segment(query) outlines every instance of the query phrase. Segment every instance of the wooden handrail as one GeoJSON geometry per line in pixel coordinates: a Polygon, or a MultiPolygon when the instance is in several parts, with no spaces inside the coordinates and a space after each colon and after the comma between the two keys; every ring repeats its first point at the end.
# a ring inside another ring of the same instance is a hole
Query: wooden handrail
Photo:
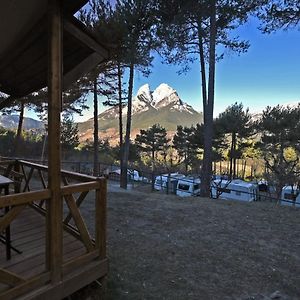
{"type": "Polygon", "coordinates": [[[94,181],[90,182],[74,184],[71,184],[67,186],[64,186],[60,189],[62,189],[62,194],[63,196],[68,195],[75,193],[83,192],[100,188],[100,185],[98,181],[94,181]]]}
{"type": "MultiPolygon", "coordinates": [[[[68,176],[70,178],[80,181],[88,182],[89,181],[93,181],[97,180],[97,177],[92,176],[70,171],[65,170],[61,170],[62,175],[68,176]]],[[[21,160],[18,162],[25,166],[30,167],[35,169],[44,171],[48,171],[48,166],[43,165],[35,163],[29,162],[22,160],[21,160]]]]}
{"type": "Polygon", "coordinates": [[[46,190],[41,190],[29,192],[15,194],[3,196],[0,197],[0,208],[3,208],[9,206],[22,205],[29,204],[35,201],[50,199],[51,195],[51,191],[48,189],[44,189],[46,190]]]}

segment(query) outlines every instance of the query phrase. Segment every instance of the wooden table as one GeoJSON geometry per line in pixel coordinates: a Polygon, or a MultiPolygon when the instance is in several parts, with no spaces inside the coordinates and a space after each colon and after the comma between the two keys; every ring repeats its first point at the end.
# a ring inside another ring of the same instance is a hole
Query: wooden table
{"type": "MultiPolygon", "coordinates": [[[[9,185],[14,183],[12,180],[4,176],[0,175],[0,190],[4,189],[5,196],[9,194],[9,185]]],[[[11,257],[11,245],[10,230],[10,226],[8,226],[5,231],[5,237],[6,251],[6,255],[7,259],[10,259],[11,257]]],[[[6,214],[9,210],[9,207],[5,207],[5,212],[6,214]]],[[[1,202],[1,198],[0,196],[0,200],[1,202]]]]}

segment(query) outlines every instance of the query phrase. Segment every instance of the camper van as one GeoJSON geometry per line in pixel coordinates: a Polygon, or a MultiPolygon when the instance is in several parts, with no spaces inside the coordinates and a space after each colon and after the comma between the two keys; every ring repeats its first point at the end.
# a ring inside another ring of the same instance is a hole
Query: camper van
{"type": "Polygon", "coordinates": [[[194,196],[196,196],[200,195],[200,179],[195,177],[186,177],[178,180],[176,192],[176,195],[183,197],[194,196]]]}
{"type": "Polygon", "coordinates": [[[169,187],[168,185],[169,190],[168,191],[175,194],[178,180],[185,177],[185,175],[177,173],[173,173],[169,174],[163,174],[155,177],[154,189],[157,190],[167,190],[167,185],[169,181],[169,187]]]}
{"type": "MultiPolygon", "coordinates": [[[[137,170],[129,169],[127,171],[128,180],[130,180],[139,181],[140,179],[139,172],[137,170]]],[[[121,169],[119,168],[114,170],[110,172],[109,171],[108,177],[109,175],[109,179],[116,180],[120,180],[121,173],[121,169]]]]}
{"type": "Polygon", "coordinates": [[[299,189],[295,186],[294,187],[290,186],[285,186],[282,188],[281,195],[281,204],[284,205],[300,207],[300,193],[299,189]]]}
{"type": "Polygon", "coordinates": [[[212,182],[212,198],[217,198],[217,193],[219,194],[219,198],[222,199],[231,200],[248,201],[246,202],[258,200],[257,199],[257,185],[253,183],[249,183],[242,180],[236,179],[238,180],[227,181],[229,180],[216,180],[212,182]]]}

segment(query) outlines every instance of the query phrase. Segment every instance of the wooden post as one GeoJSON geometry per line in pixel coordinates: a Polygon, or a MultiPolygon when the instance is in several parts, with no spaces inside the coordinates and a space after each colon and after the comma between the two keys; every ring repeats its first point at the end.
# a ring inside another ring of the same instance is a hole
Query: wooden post
{"type": "Polygon", "coordinates": [[[62,1],[58,0],[48,0],[48,16],[49,20],[48,35],[48,124],[48,153],[49,175],[49,187],[51,191],[51,199],[47,203],[47,220],[46,264],[51,274],[51,282],[56,283],[62,279],[62,264],[63,260],[62,255],[62,227],[63,211],[61,191],[61,171],[60,126],[61,122],[60,118],[62,97],[62,10],[61,5],[62,1]]]}
{"type": "Polygon", "coordinates": [[[95,245],[98,250],[99,248],[99,255],[100,259],[104,259],[106,256],[106,213],[107,191],[107,183],[106,179],[102,178],[99,178],[99,188],[96,189],[95,210],[95,245]]]}

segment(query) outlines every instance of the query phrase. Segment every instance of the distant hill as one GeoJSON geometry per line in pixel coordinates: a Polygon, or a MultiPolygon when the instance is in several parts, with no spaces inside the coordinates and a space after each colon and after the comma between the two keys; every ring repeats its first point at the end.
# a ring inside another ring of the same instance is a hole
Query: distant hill
{"type": "MultiPolygon", "coordinates": [[[[163,83],[156,88],[152,93],[148,84],[141,86],[133,100],[132,109],[132,130],[131,135],[133,139],[141,129],[146,129],[157,123],[166,128],[170,136],[173,135],[178,125],[187,126],[195,125],[203,122],[203,118],[202,113],[198,112],[191,106],[181,100],[176,91],[171,87],[163,83]]],[[[108,138],[113,145],[118,142],[118,107],[111,107],[98,116],[98,121],[101,138],[108,138]]],[[[80,140],[84,141],[88,139],[92,139],[93,129],[93,119],[89,119],[87,122],[79,123],[80,140]]],[[[123,111],[123,120],[125,125],[127,111],[127,107],[125,107],[123,111]]]]}
{"type": "MultiPolygon", "coordinates": [[[[1,126],[7,129],[13,130],[17,129],[19,120],[19,116],[17,115],[0,115],[0,126],[1,126]]],[[[43,130],[44,128],[44,123],[40,121],[30,118],[24,117],[23,130],[43,130]]]]}

